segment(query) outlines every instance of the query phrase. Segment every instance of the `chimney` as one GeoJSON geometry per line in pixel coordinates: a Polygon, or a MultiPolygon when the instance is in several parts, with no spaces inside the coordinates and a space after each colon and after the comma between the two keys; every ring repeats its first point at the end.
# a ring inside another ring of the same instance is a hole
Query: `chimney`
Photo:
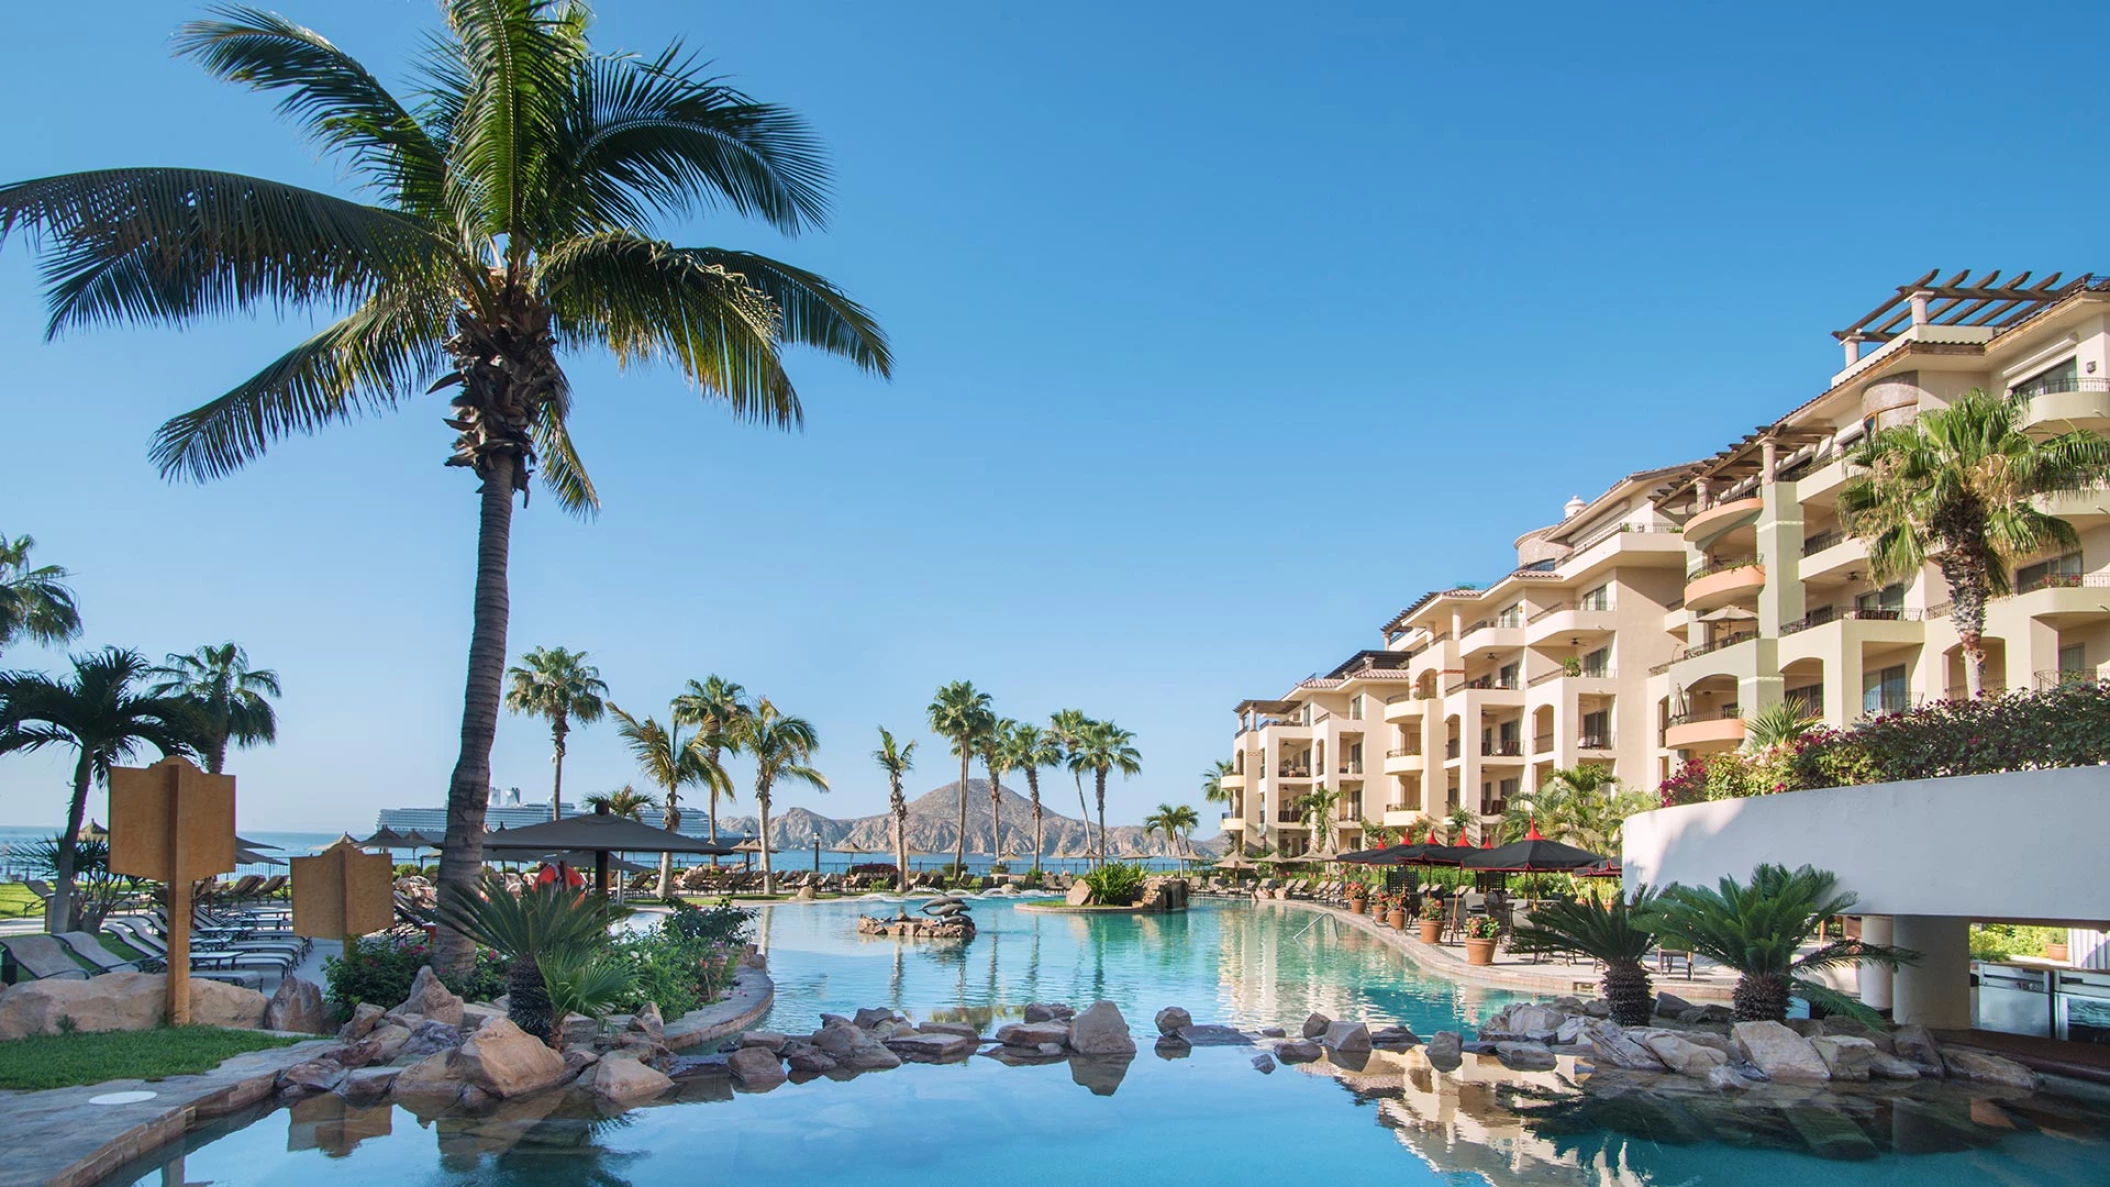
{"type": "Polygon", "coordinates": [[[1563,517],[1564,521],[1572,518],[1586,509],[1588,504],[1578,496],[1573,496],[1563,505],[1563,517]]]}

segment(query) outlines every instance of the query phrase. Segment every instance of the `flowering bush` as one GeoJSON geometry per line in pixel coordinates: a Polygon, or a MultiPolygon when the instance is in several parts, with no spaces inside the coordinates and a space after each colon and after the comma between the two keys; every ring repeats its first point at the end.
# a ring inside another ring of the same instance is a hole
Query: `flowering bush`
{"type": "Polygon", "coordinates": [[[1500,935],[1500,920],[1491,916],[1481,915],[1471,917],[1465,924],[1466,936],[1471,939],[1492,940],[1500,935]]]}
{"type": "MultiPolygon", "coordinates": [[[[423,933],[409,936],[392,932],[357,938],[342,956],[326,959],[324,969],[330,1001],[346,1011],[364,1001],[391,1009],[406,999],[418,969],[430,962],[430,945],[423,933]]],[[[441,978],[450,990],[470,1001],[490,1001],[506,992],[506,965],[494,951],[479,948],[474,965],[466,976],[441,978]]]]}

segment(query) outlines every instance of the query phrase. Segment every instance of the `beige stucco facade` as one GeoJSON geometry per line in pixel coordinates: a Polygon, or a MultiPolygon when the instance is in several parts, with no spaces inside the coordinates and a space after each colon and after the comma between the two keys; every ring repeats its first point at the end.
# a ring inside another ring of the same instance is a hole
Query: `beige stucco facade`
{"type": "MultiPolygon", "coordinates": [[[[1918,295],[1880,335],[1843,334],[1852,357],[1821,395],[1708,460],[1628,475],[1593,501],[1571,500],[1558,523],[1517,538],[1517,568],[1486,587],[1432,591],[1384,624],[1381,643],[1272,699],[1240,702],[1225,830],[1254,848],[1303,853],[1313,840],[1294,800],[1322,783],[1338,792],[1334,847],[1356,848],[1368,820],[1400,827],[1466,809],[1482,827],[1558,767],[1609,765],[1627,788],[1651,790],[1688,757],[1741,745],[1746,717],[1791,696],[1831,726],[1964,692],[1965,674],[1944,583],[1933,568],[1887,586],[1870,580],[1864,545],[1841,531],[1837,503],[1848,478],[1842,454],[1866,433],[1945,405],[1972,388],[2025,394],[2031,429],[2110,431],[2110,284],[2086,278],[2012,305],[1992,324],[1968,324],[1988,302],[1918,295]]],[[[2082,537],[2075,553],[2025,558],[2016,566],[2016,591],[1988,608],[1988,687],[2001,690],[2110,673],[2110,492],[2091,491],[2047,501],[2082,537]]]]}

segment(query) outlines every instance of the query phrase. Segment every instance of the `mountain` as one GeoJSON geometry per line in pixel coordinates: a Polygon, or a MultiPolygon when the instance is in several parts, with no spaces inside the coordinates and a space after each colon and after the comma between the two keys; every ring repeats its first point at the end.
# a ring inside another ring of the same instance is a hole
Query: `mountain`
{"type": "MultiPolygon", "coordinates": [[[[852,845],[883,858],[891,852],[892,830],[890,813],[836,820],[798,805],[772,815],[770,834],[773,850],[810,848],[817,837],[824,849],[852,845]]],[[[942,785],[912,800],[908,805],[907,838],[911,852],[946,857],[953,852],[958,826],[957,781],[942,785]]],[[[1049,794],[1043,792],[1043,856],[1085,856],[1090,849],[1089,835],[1084,822],[1052,811],[1049,794]]],[[[1004,846],[1019,858],[1030,859],[1033,841],[1030,799],[1000,785],[1004,846]]],[[[967,852],[987,857],[991,834],[988,780],[968,780],[967,852]]],[[[1179,856],[1170,840],[1162,836],[1147,836],[1139,825],[1110,825],[1107,831],[1112,855],[1179,856]]],[[[720,834],[751,835],[759,829],[757,816],[728,816],[721,805],[720,834]]],[[[1194,841],[1195,853],[1213,857],[1221,847],[1221,840],[1194,841]]],[[[701,813],[685,807],[683,830],[700,832],[701,813]]]]}

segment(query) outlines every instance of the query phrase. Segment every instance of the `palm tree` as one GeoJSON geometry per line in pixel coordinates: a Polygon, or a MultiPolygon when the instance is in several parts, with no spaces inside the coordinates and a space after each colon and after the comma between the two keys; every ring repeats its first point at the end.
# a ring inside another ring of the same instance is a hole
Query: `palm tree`
{"type": "Polygon", "coordinates": [[[1614,1023],[1629,1027],[1646,1025],[1652,1016],[1653,1002],[1650,977],[1643,963],[1658,939],[1650,919],[1658,897],[1644,885],[1630,899],[1615,894],[1608,903],[1590,899],[1545,903],[1534,909],[1527,922],[1518,924],[1512,932],[1511,951],[1520,955],[1578,953],[1606,966],[1600,984],[1614,1023]]]}
{"type": "MultiPolygon", "coordinates": [[[[449,389],[450,464],[475,475],[480,502],[472,624],[458,756],[449,782],[440,896],[474,895],[507,647],[507,570],[513,503],[537,470],[560,507],[591,515],[599,499],[566,427],[573,397],[561,353],[601,346],[621,364],[662,360],[740,420],[791,430],[803,414],[781,356],[786,343],[814,346],[883,376],[892,368],[888,342],[869,314],[822,277],[754,253],[668,244],[647,230],[656,218],[725,209],[790,235],[825,224],[827,162],[802,118],[728,87],[678,45],[646,55],[595,52],[582,0],[445,0],[446,28],[418,60],[418,100],[404,104],[365,67],[317,33],[269,13],[236,7],[179,28],[175,48],[219,78],[283,96],[278,107],[322,149],[338,155],[371,202],[236,174],[191,168],[119,168],[0,185],[0,235],[26,228],[47,257],[49,333],[107,323],[179,324],[222,313],[321,312],[335,320],[222,396],[163,425],[151,451],[164,476],[216,480],[261,456],[277,440],[415,404],[429,391],[449,389]]],[[[467,938],[443,928],[435,952],[442,972],[462,971],[472,956],[467,938]]]]}
{"type": "Polygon", "coordinates": [[[189,699],[137,691],[151,673],[145,658],[135,651],[112,647],[72,657],[73,673],[61,679],[35,672],[0,672],[0,755],[37,750],[52,744],[74,748],[76,761],[66,824],[59,838],[52,898],[46,908],[46,927],[52,934],[76,929],[75,894],[76,848],[91,784],[107,784],[110,769],[134,755],[142,744],[152,746],[163,756],[193,754],[200,748],[197,709],[189,699]]]}
{"type": "Polygon", "coordinates": [[[992,862],[1002,857],[1001,826],[1001,776],[1009,770],[1009,749],[1011,733],[1020,723],[1008,718],[998,718],[981,737],[982,756],[989,776],[989,792],[992,810],[992,862]]]}
{"type": "Polygon", "coordinates": [[[806,719],[781,714],[765,697],[757,704],[753,718],[745,729],[744,742],[756,765],[755,798],[759,814],[759,842],[764,894],[774,893],[770,841],[770,806],[773,787],[779,780],[802,783],[823,792],[830,790],[826,778],[810,764],[818,744],[816,730],[806,719]]]}
{"type": "Polygon", "coordinates": [[[1732,998],[1737,1021],[1783,1020],[1793,993],[1832,1012],[1872,1021],[1876,1015],[1855,998],[1843,995],[1814,979],[1810,974],[1869,961],[1894,970],[1917,959],[1916,953],[1894,947],[1844,939],[1824,943],[1799,956],[1802,945],[1819,932],[1826,919],[1849,912],[1857,900],[1854,895],[1839,890],[1835,874],[1805,865],[1791,871],[1780,865],[1763,864],[1755,868],[1747,886],[1726,875],[1715,888],[1673,886],[1664,891],[1646,921],[1669,942],[1709,958],[1740,973],[1732,998]]]}
{"type": "Polygon", "coordinates": [[[542,966],[575,968],[587,962],[605,943],[610,925],[628,912],[605,895],[580,893],[558,882],[526,886],[516,893],[496,874],[486,873],[475,895],[440,903],[435,914],[443,924],[496,951],[508,961],[507,998],[509,1019],[527,1033],[547,1041],[558,1021],[542,966]]]}
{"type": "Polygon", "coordinates": [[[1325,852],[1333,836],[1333,813],[1341,794],[1322,783],[1315,785],[1312,792],[1296,797],[1292,802],[1303,815],[1310,834],[1311,852],[1325,852]]]}
{"type": "Polygon", "coordinates": [[[933,733],[950,740],[952,753],[960,759],[960,774],[957,789],[959,811],[954,870],[955,878],[965,872],[964,862],[969,766],[984,735],[990,732],[995,722],[989,694],[979,691],[968,681],[956,681],[940,687],[927,709],[928,724],[933,733]]]}
{"type": "Polygon", "coordinates": [[[1839,512],[1847,531],[1868,541],[1870,576],[1879,581],[1911,580],[1931,560],[1948,584],[1954,620],[1965,659],[1967,690],[1973,698],[1983,692],[1985,655],[1982,635],[1987,600],[2012,591],[2010,565],[2047,549],[2078,550],[2078,536],[2070,524],[2037,508],[2038,496],[2083,489],[2110,478],[2110,442],[2090,430],[2073,430],[2039,439],[2019,427],[2027,401],[1973,389],[1948,407],[1924,413],[1913,421],[1872,434],[1849,451],[1847,462],[1861,472],[1840,491],[1839,512]]]}
{"type": "Polygon", "coordinates": [[[187,700],[194,706],[202,755],[208,773],[223,774],[226,751],[230,744],[244,747],[275,742],[276,716],[268,698],[282,695],[275,671],[251,668],[245,650],[231,642],[218,646],[202,646],[188,655],[169,653],[164,663],[149,670],[146,676],[156,681],[148,695],[187,700]]]}
{"type": "Polygon", "coordinates": [[[36,544],[32,536],[24,535],[11,539],[0,533],[0,652],[19,637],[43,644],[58,644],[76,637],[82,627],[73,591],[64,583],[69,574],[64,568],[54,565],[30,567],[29,554],[36,544]]]}
{"type": "MultiPolygon", "coordinates": [[[[708,767],[717,767],[723,754],[739,752],[743,732],[755,714],[742,686],[713,674],[701,683],[690,679],[683,693],[675,698],[672,718],[676,723],[698,728],[708,767]]],[[[721,794],[730,799],[731,783],[726,779],[722,789],[717,781],[708,787],[709,839],[715,844],[718,840],[717,812],[721,794]]],[[[667,828],[678,829],[679,817],[670,804],[667,828]]]]}
{"type": "Polygon", "coordinates": [[[584,798],[583,803],[588,809],[643,822],[645,812],[660,806],[657,798],[649,794],[637,792],[632,785],[626,784],[615,792],[593,793],[584,798]]]}
{"type": "Polygon", "coordinates": [[[602,718],[607,688],[596,668],[586,663],[586,652],[574,653],[561,647],[549,649],[537,648],[525,654],[522,665],[507,670],[511,684],[504,697],[505,707],[514,712],[543,717],[551,723],[554,778],[551,806],[552,821],[561,818],[562,770],[572,721],[588,725],[602,718]]]}
{"type": "Polygon", "coordinates": [[[904,778],[913,768],[913,756],[917,743],[912,740],[904,745],[898,744],[894,736],[883,727],[879,727],[880,745],[871,755],[888,777],[890,797],[889,802],[899,890],[905,894],[909,887],[909,872],[906,832],[908,809],[903,787],[904,778]]]}
{"type": "Polygon", "coordinates": [[[1062,747],[1051,731],[1046,731],[1027,723],[1013,722],[1006,744],[1006,763],[1008,768],[1023,771],[1028,783],[1033,827],[1034,873],[1038,877],[1043,849],[1043,809],[1038,782],[1039,769],[1060,765],[1063,760],[1062,747]]]}
{"type": "Polygon", "coordinates": [[[1821,719],[1805,714],[1803,705],[1791,700],[1774,704],[1746,719],[1746,734],[1743,745],[1745,749],[1753,752],[1794,744],[1821,725],[1821,719]]]}
{"type": "Polygon", "coordinates": [[[1090,721],[1083,730],[1068,758],[1073,770],[1091,770],[1095,777],[1099,844],[1098,859],[1102,865],[1107,859],[1105,812],[1106,783],[1110,771],[1119,770],[1125,778],[1141,773],[1140,753],[1133,745],[1134,735],[1109,721],[1090,721]]]}
{"type": "Polygon", "coordinates": [[[1535,826],[1542,836],[1602,854],[1618,853],[1623,823],[1628,817],[1657,806],[1656,800],[1644,794],[1625,791],[1609,767],[1583,763],[1573,768],[1555,769],[1530,799],[1513,800],[1505,810],[1500,834],[1513,839],[1524,839],[1535,826]]]}
{"type": "MultiPolygon", "coordinates": [[[[650,717],[639,720],[611,702],[607,707],[619,722],[617,730],[648,779],[661,790],[661,803],[665,804],[670,830],[679,827],[678,801],[682,787],[695,783],[718,788],[729,782],[724,768],[709,760],[698,735],[683,740],[679,725],[667,726],[650,717]]],[[[672,895],[671,855],[663,854],[656,893],[661,899],[672,895]]]]}
{"type": "Polygon", "coordinates": [[[1154,812],[1143,819],[1146,836],[1164,835],[1177,854],[1184,857],[1191,852],[1185,840],[1199,824],[1199,818],[1192,806],[1161,803],[1154,812]]]}
{"type": "Polygon", "coordinates": [[[1226,809],[1234,802],[1234,791],[1224,786],[1223,779],[1235,773],[1235,764],[1230,760],[1218,760],[1203,773],[1201,791],[1206,803],[1225,805],[1226,809]]]}
{"type": "Polygon", "coordinates": [[[1080,816],[1086,829],[1087,850],[1097,851],[1098,846],[1092,842],[1091,814],[1082,785],[1082,773],[1085,768],[1072,761],[1080,745],[1085,730],[1092,722],[1080,709],[1065,709],[1052,714],[1048,732],[1059,751],[1057,765],[1067,765],[1071,771],[1080,805],[1080,816]]]}

